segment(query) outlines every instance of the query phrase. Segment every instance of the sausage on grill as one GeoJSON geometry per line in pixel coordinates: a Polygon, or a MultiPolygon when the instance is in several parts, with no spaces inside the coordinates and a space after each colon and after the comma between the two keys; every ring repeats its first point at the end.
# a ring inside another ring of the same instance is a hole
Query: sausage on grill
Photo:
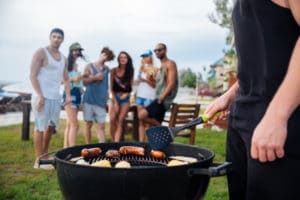
{"type": "Polygon", "coordinates": [[[95,147],[97,148],[86,148],[82,149],[81,154],[81,156],[85,158],[88,157],[92,157],[99,156],[102,151],[99,147],[95,147]]]}
{"type": "Polygon", "coordinates": [[[143,147],[131,146],[123,146],[119,148],[120,155],[121,154],[125,155],[129,154],[143,156],[145,155],[145,149],[143,147]]]}
{"type": "Polygon", "coordinates": [[[161,151],[157,150],[151,150],[150,155],[154,158],[158,159],[162,159],[166,157],[165,153],[161,151]]]}
{"type": "Polygon", "coordinates": [[[106,157],[111,158],[116,158],[120,157],[120,154],[118,150],[109,149],[111,150],[107,150],[107,152],[105,154],[106,157]]]}

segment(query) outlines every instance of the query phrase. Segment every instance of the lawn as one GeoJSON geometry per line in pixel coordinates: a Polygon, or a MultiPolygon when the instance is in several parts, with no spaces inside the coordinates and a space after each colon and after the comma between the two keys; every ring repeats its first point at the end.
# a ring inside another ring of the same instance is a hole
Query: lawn
{"type": "MultiPolygon", "coordinates": [[[[63,199],[58,183],[56,172],[55,170],[49,171],[33,169],[34,156],[32,130],[33,124],[31,124],[31,133],[29,141],[21,141],[21,125],[17,125],[4,127],[0,127],[0,199],[3,200],[53,200],[58,200],[63,199]]],[[[218,132],[208,129],[197,129],[196,145],[199,146],[208,148],[215,152],[216,155],[214,161],[217,162],[224,162],[225,158],[225,131],[218,132]]],[[[218,177],[216,178],[211,178],[208,190],[205,197],[205,200],[224,200],[228,199],[227,182],[225,177],[218,177]]],[[[49,152],[61,149],[63,145],[63,129],[65,121],[61,119],[61,127],[57,133],[53,135],[50,146],[49,152]]],[[[77,144],[84,144],[84,140],[81,128],[77,140],[77,144]]],[[[188,138],[176,138],[176,142],[188,143],[188,138]]],[[[92,143],[96,143],[97,141],[95,135],[93,135],[92,143]]],[[[125,139],[128,141],[132,138],[128,135],[125,139]]],[[[106,129],[108,132],[108,125],[106,129]]]]}

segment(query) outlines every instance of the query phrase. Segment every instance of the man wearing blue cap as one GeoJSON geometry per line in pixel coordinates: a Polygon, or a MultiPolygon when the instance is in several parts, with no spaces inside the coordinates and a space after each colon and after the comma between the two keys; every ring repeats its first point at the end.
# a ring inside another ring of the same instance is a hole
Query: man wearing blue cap
{"type": "Polygon", "coordinates": [[[158,126],[162,123],[165,113],[170,107],[173,101],[176,96],[178,88],[178,77],[177,66],[175,62],[167,57],[167,48],[165,44],[159,42],[154,50],[157,57],[161,62],[161,66],[158,71],[156,78],[155,99],[151,104],[146,107],[138,107],[138,115],[140,122],[140,128],[139,130],[141,133],[144,128],[144,123],[148,123],[153,126],[158,126]]]}

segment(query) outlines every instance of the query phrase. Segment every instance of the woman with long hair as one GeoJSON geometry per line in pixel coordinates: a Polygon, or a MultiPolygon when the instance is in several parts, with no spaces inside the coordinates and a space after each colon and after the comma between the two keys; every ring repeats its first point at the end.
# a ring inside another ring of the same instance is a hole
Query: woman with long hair
{"type": "MultiPolygon", "coordinates": [[[[141,60],[141,65],[139,71],[138,78],[137,82],[138,84],[136,92],[135,104],[138,106],[146,107],[147,106],[155,99],[155,92],[156,80],[155,80],[158,70],[158,68],[154,66],[152,52],[151,50],[148,51],[141,54],[142,59],[141,60]]],[[[139,141],[145,141],[146,137],[145,136],[145,130],[144,128],[145,124],[141,121],[138,123],[142,126],[139,126],[139,141]]]]}
{"type": "MultiPolygon", "coordinates": [[[[78,118],[78,113],[79,107],[81,103],[81,96],[83,92],[83,89],[82,76],[78,70],[78,66],[76,62],[77,58],[81,57],[84,61],[86,59],[85,58],[82,53],[83,47],[82,49],[81,45],[77,42],[71,45],[69,49],[68,62],[68,71],[71,85],[70,88],[72,102],[69,104],[64,105],[64,108],[67,114],[67,118],[65,131],[64,136],[64,148],[74,146],[76,143],[76,138],[79,127],[78,118]]],[[[65,96],[64,94],[64,98],[65,100],[65,96]]]]}
{"type": "Polygon", "coordinates": [[[152,54],[152,53],[151,49],[149,51],[142,54],[141,65],[139,70],[138,79],[138,85],[136,95],[136,105],[145,107],[149,105],[155,98],[155,87],[156,83],[155,78],[157,74],[158,70],[158,68],[154,66],[152,54]]]}
{"type": "Polygon", "coordinates": [[[117,142],[121,141],[122,135],[122,128],[124,120],[130,107],[130,94],[132,90],[133,82],[134,70],[132,62],[132,59],[128,53],[124,51],[121,51],[118,56],[118,66],[111,70],[110,87],[110,101],[109,106],[110,128],[110,133],[112,141],[117,142]]]}

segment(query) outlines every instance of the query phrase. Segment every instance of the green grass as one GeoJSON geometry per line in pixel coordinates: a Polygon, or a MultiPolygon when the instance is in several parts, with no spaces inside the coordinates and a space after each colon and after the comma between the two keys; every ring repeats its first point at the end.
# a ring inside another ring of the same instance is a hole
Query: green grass
{"type": "MultiPolygon", "coordinates": [[[[63,199],[57,180],[57,175],[55,170],[50,171],[33,169],[34,158],[35,160],[33,145],[33,138],[32,134],[33,124],[31,124],[31,132],[29,141],[21,141],[21,125],[17,125],[4,127],[0,127],[0,200],[58,200],[63,199]]],[[[199,146],[209,148],[216,153],[214,162],[224,162],[225,158],[225,131],[218,132],[207,129],[197,129],[196,145],[199,146]]],[[[206,192],[205,200],[224,200],[228,199],[227,186],[227,182],[225,177],[219,177],[215,178],[211,178],[207,193],[206,192]]],[[[65,121],[61,119],[61,126],[58,132],[52,136],[49,152],[61,149],[63,145],[63,130],[65,126],[65,121]]],[[[84,138],[81,127],[77,140],[77,144],[84,144],[84,138]]],[[[176,138],[176,142],[188,143],[188,138],[176,138]]],[[[96,143],[97,141],[96,136],[93,134],[92,143],[96,143]]],[[[125,138],[128,142],[131,138],[128,134],[125,138]]],[[[108,132],[108,125],[106,128],[106,132],[108,132]]],[[[83,123],[79,126],[83,127],[83,123]]],[[[108,134],[107,137],[109,141],[108,134]]]]}

